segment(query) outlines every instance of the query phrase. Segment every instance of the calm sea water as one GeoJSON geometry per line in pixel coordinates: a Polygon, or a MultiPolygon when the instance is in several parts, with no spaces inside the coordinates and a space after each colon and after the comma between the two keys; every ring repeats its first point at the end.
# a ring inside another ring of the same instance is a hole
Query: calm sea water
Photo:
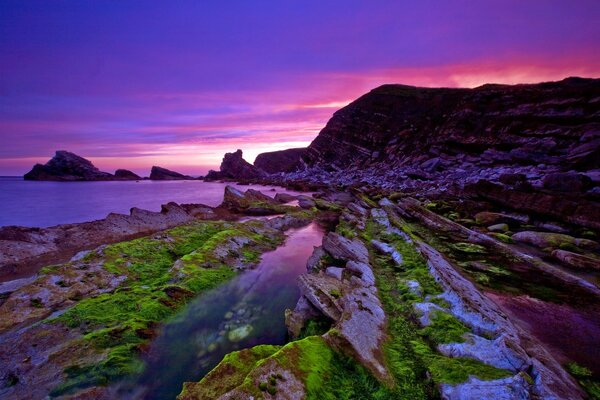
{"type": "MultiPolygon", "coordinates": [[[[105,218],[110,212],[129,214],[130,208],[135,207],[153,211],[160,211],[160,206],[171,201],[179,203],[201,203],[211,206],[218,206],[222,201],[226,183],[195,181],[118,181],[96,182],[66,182],[26,181],[19,177],[0,177],[0,226],[13,225],[36,227],[46,227],[60,224],[82,222],[105,218]]],[[[253,188],[272,196],[277,192],[295,193],[278,187],[254,185],[232,185],[242,190],[253,188]]]]}

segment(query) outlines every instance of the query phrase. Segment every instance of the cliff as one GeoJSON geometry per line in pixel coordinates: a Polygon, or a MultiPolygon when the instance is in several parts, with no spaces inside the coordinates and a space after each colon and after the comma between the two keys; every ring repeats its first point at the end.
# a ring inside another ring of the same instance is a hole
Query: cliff
{"type": "Polygon", "coordinates": [[[270,174],[285,172],[292,172],[300,166],[301,158],[306,152],[306,148],[294,148],[278,151],[268,152],[259,154],[254,162],[254,166],[270,174]]]}

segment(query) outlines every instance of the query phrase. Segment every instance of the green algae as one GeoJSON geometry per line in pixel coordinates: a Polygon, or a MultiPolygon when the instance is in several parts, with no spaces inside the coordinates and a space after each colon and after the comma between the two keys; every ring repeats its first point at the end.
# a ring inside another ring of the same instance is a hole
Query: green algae
{"type": "Polygon", "coordinates": [[[600,400],[600,379],[594,377],[592,372],[589,369],[574,362],[572,362],[565,365],[565,369],[575,378],[580,385],[588,394],[590,399],[596,400],[600,400]]]}
{"type": "Polygon", "coordinates": [[[141,350],[154,335],[156,326],[176,314],[190,299],[231,279],[236,273],[232,267],[213,254],[219,246],[233,237],[246,237],[248,243],[240,248],[239,253],[229,255],[247,262],[257,262],[262,252],[273,247],[284,238],[279,233],[273,239],[256,233],[243,224],[234,224],[219,222],[202,222],[178,227],[153,236],[115,244],[106,247],[101,254],[96,253],[92,258],[92,262],[102,262],[104,269],[125,279],[122,285],[111,293],[105,293],[81,300],[52,321],[80,331],[85,335],[81,340],[90,344],[103,356],[98,363],[87,365],[73,365],[65,370],[66,380],[53,391],[54,395],[69,393],[73,390],[95,385],[105,385],[115,380],[141,372],[142,364],[139,357],[141,350]],[[182,260],[183,268],[172,268],[177,259],[182,260]]]}
{"type": "Polygon", "coordinates": [[[419,333],[427,338],[437,344],[454,343],[459,343],[464,342],[464,334],[471,331],[455,317],[448,313],[437,310],[431,314],[431,324],[420,330],[419,333]]]}

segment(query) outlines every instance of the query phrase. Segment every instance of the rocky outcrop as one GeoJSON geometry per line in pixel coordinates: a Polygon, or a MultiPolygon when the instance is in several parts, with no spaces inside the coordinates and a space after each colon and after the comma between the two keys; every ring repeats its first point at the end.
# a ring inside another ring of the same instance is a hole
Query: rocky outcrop
{"type": "Polygon", "coordinates": [[[194,179],[193,177],[186,175],[157,166],[153,166],[151,170],[150,179],[153,180],[190,180],[194,179]]]}
{"type": "Polygon", "coordinates": [[[123,169],[117,169],[114,175],[115,179],[122,180],[138,180],[143,179],[138,175],[129,170],[123,169]]]}
{"type": "Polygon", "coordinates": [[[230,153],[226,153],[222,161],[219,171],[214,171],[212,170],[206,175],[205,180],[252,180],[265,177],[266,173],[260,169],[254,166],[243,159],[243,151],[238,149],[236,152],[230,153]]]}
{"type": "Polygon", "coordinates": [[[111,213],[104,219],[91,222],[63,225],[47,228],[33,228],[9,226],[0,228],[0,276],[2,280],[19,278],[33,274],[42,266],[67,260],[78,252],[104,244],[111,243],[149,234],[198,219],[215,219],[220,216],[210,207],[199,204],[183,204],[169,203],[162,206],[161,212],[154,212],[132,207],[129,215],[111,213]]]}
{"type": "Polygon", "coordinates": [[[101,171],[97,168],[88,160],[68,151],[58,150],[52,159],[45,164],[36,164],[31,171],[24,175],[24,180],[40,180],[63,181],[88,181],[111,180],[115,177],[109,173],[101,171]]]}
{"type": "Polygon", "coordinates": [[[455,160],[497,164],[548,164],[581,170],[600,168],[600,143],[598,130],[600,103],[597,99],[600,94],[600,79],[569,78],[562,81],[529,85],[486,85],[472,89],[422,88],[400,85],[384,85],[373,90],[337,112],[308,148],[304,158],[308,166],[321,165],[327,169],[345,169],[355,166],[363,168],[377,164],[389,168],[420,164],[423,170],[431,172],[448,168],[455,160]]]}
{"type": "Polygon", "coordinates": [[[306,148],[294,148],[285,150],[262,153],[257,156],[254,162],[254,166],[270,174],[284,172],[291,172],[297,169],[301,166],[301,158],[306,152],[306,148]]]}

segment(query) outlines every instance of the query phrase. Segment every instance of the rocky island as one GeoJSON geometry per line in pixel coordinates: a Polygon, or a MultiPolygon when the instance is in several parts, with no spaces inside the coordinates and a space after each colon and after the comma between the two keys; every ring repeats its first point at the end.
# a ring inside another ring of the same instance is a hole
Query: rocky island
{"type": "Polygon", "coordinates": [[[26,271],[24,275],[0,284],[0,396],[17,399],[45,398],[102,399],[151,396],[152,387],[136,386],[158,351],[153,346],[201,296],[252,271],[300,227],[317,224],[323,233],[297,280],[299,294],[285,313],[267,316],[269,321],[285,321],[286,337],[278,343],[261,341],[263,308],[252,308],[247,301],[218,315],[214,333],[197,329],[179,354],[200,376],[177,387],[178,399],[600,399],[600,79],[570,78],[562,81],[530,85],[486,85],[473,89],[438,89],[393,85],[378,87],[337,112],[307,149],[257,158],[257,166],[245,162],[240,151],[226,154],[220,171],[209,174],[212,178],[262,182],[303,189],[312,193],[270,195],[251,189],[243,192],[228,185],[221,206],[166,204],[158,214],[134,208],[129,215],[109,215],[105,220],[43,229],[10,227],[0,230],[1,270],[26,271]]]}

